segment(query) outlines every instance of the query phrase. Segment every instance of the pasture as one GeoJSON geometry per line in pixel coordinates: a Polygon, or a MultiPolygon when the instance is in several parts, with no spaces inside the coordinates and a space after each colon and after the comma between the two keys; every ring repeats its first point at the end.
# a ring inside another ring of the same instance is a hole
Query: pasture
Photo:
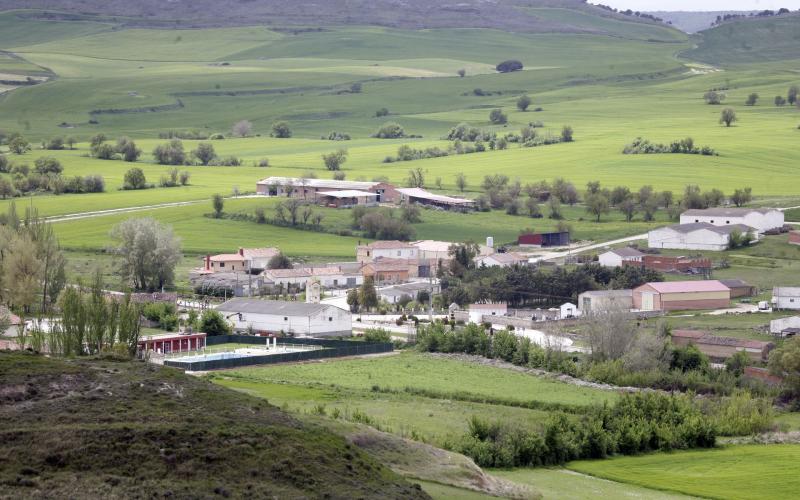
{"type": "Polygon", "coordinates": [[[751,445],[731,446],[705,451],[689,451],[655,454],[638,457],[625,457],[599,461],[586,461],[569,463],[568,468],[586,474],[643,487],[709,498],[740,499],[761,499],[794,498],[800,486],[800,480],[792,467],[787,465],[795,463],[800,457],[800,445],[788,444],[784,445],[751,445]]]}

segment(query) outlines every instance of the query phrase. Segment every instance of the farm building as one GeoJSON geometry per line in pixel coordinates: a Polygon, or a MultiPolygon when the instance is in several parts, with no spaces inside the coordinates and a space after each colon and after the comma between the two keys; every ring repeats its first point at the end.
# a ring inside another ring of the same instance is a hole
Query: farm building
{"type": "Polygon", "coordinates": [[[703,280],[699,281],[650,282],[633,289],[633,308],[642,311],[664,311],[727,308],[730,304],[730,289],[717,280],[703,280]]]}
{"type": "Polygon", "coordinates": [[[741,235],[750,234],[755,242],[758,238],[757,232],[752,227],[738,224],[718,226],[703,222],[667,226],[649,231],[648,236],[648,244],[649,248],[721,251],[729,248],[731,235],[737,233],[741,235]]]}
{"type": "MultiPolygon", "coordinates": [[[[420,259],[449,261],[452,257],[449,253],[449,249],[453,244],[452,242],[432,240],[421,240],[410,243],[418,249],[418,255],[420,259]]],[[[495,250],[489,246],[483,245],[478,245],[478,252],[480,256],[493,254],[495,250]]]]}
{"type": "Polygon", "coordinates": [[[393,185],[387,183],[376,181],[371,182],[338,180],[297,178],[285,177],[270,177],[257,182],[257,194],[267,196],[280,196],[300,198],[316,203],[324,202],[322,193],[329,193],[339,191],[356,191],[373,193],[377,195],[374,201],[378,203],[395,203],[399,201],[399,194],[393,185]]]}
{"type": "Polygon", "coordinates": [[[419,249],[409,243],[395,240],[383,240],[374,242],[364,245],[358,245],[356,249],[356,258],[359,263],[368,263],[380,258],[405,259],[419,259],[419,249]]]}
{"type": "Polygon", "coordinates": [[[421,188],[396,188],[400,195],[400,201],[408,203],[434,207],[447,210],[462,211],[467,211],[473,209],[475,205],[474,201],[469,199],[453,197],[431,193],[421,188]]]}
{"type": "Polygon", "coordinates": [[[411,261],[407,259],[398,259],[379,257],[370,262],[366,263],[361,269],[361,273],[364,279],[371,277],[376,285],[404,283],[408,281],[411,274],[409,269],[417,267],[416,261],[411,261]]]}
{"type": "Polygon", "coordinates": [[[788,336],[792,336],[800,332],[800,316],[792,316],[773,320],[770,321],[770,333],[774,335],[788,336]]]}
{"type": "Polygon", "coordinates": [[[484,323],[484,316],[504,316],[508,313],[507,303],[473,303],[468,306],[469,322],[477,324],[484,323]]]}
{"type": "Polygon", "coordinates": [[[644,255],[643,253],[636,249],[631,247],[622,247],[624,248],[612,249],[601,254],[598,257],[599,264],[608,267],[621,267],[623,262],[633,264],[641,262],[644,255]]]}
{"type": "Polygon", "coordinates": [[[633,307],[632,296],[632,290],[629,289],[625,290],[601,290],[582,292],[578,297],[578,307],[582,315],[599,312],[616,311],[628,311],[633,307]]]}
{"type": "Polygon", "coordinates": [[[672,341],[675,345],[681,346],[694,345],[704,354],[713,360],[724,360],[729,358],[740,351],[745,352],[753,362],[763,362],[767,360],[770,351],[774,348],[774,344],[770,342],[724,337],[713,336],[706,332],[693,330],[675,330],[671,333],[672,341]]]}
{"type": "Polygon", "coordinates": [[[476,267],[510,267],[516,265],[522,265],[527,264],[528,260],[527,258],[518,254],[511,252],[505,253],[496,253],[484,256],[480,256],[474,259],[476,267]]]}
{"type": "Polygon", "coordinates": [[[680,224],[706,223],[721,227],[741,225],[754,228],[760,235],[770,230],[783,228],[784,222],[784,212],[774,209],[732,208],[710,208],[708,209],[693,209],[683,212],[680,217],[680,224]]]}
{"type": "Polygon", "coordinates": [[[639,262],[633,262],[625,261],[624,264],[629,265],[640,266],[645,269],[649,269],[664,272],[676,273],[710,274],[712,269],[712,263],[710,259],[701,257],[687,257],[681,256],[677,257],[656,255],[644,255],[639,262]]]}
{"type": "Polygon", "coordinates": [[[774,287],[772,301],[773,308],[778,309],[796,310],[800,309],[800,287],[774,287]]]}
{"type": "Polygon", "coordinates": [[[205,347],[206,343],[206,333],[166,333],[168,334],[144,335],[140,337],[137,345],[139,352],[153,352],[161,354],[196,351],[205,347]]]}
{"type": "Polygon", "coordinates": [[[251,328],[260,333],[281,333],[294,336],[307,336],[311,337],[332,336],[350,336],[352,331],[352,324],[350,312],[331,305],[288,301],[272,301],[247,298],[236,298],[223,303],[216,308],[233,326],[235,331],[241,332],[251,328]]]}
{"type": "Polygon", "coordinates": [[[757,295],[757,288],[740,279],[721,279],[720,282],[731,290],[731,298],[746,297],[751,297],[757,295]]]}
{"type": "Polygon", "coordinates": [[[325,206],[332,208],[351,208],[357,206],[374,206],[378,205],[377,199],[379,194],[370,192],[357,190],[343,190],[339,191],[323,191],[317,192],[317,200],[325,206]]]}
{"type": "Polygon", "coordinates": [[[796,230],[794,230],[789,232],[788,239],[788,243],[796,245],[800,245],[800,231],[796,230]]]}
{"type": "Polygon", "coordinates": [[[566,246],[570,244],[570,234],[567,230],[562,232],[540,233],[525,233],[518,236],[518,246],[524,246],[548,247],[557,246],[566,246]]]}

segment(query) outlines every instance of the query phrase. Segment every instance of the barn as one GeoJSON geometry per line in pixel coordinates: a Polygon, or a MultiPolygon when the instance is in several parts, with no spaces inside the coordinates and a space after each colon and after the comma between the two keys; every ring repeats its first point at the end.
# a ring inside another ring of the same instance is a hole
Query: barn
{"type": "Polygon", "coordinates": [[[684,310],[717,309],[729,307],[731,290],[719,281],[715,280],[700,280],[698,281],[651,282],[633,289],[633,308],[642,311],[661,311],[684,310]]]}
{"type": "Polygon", "coordinates": [[[757,230],[749,226],[738,224],[718,226],[705,222],[697,222],[667,226],[649,231],[648,236],[648,244],[649,248],[666,249],[676,249],[722,251],[729,248],[732,233],[737,233],[741,235],[750,234],[754,241],[758,240],[757,230]]]}
{"type": "Polygon", "coordinates": [[[518,246],[524,246],[550,247],[553,246],[566,246],[570,244],[570,234],[567,230],[561,232],[539,233],[525,233],[518,236],[518,246]]]}
{"type": "Polygon", "coordinates": [[[708,223],[719,227],[741,225],[752,227],[759,233],[782,228],[784,224],[784,213],[776,209],[732,208],[710,208],[706,209],[690,209],[680,215],[680,224],[701,223],[708,223]]]}
{"type": "Polygon", "coordinates": [[[600,254],[598,257],[599,264],[608,267],[621,267],[624,261],[627,264],[634,264],[642,262],[643,253],[636,249],[631,247],[624,247],[622,248],[612,249],[600,254]]]}

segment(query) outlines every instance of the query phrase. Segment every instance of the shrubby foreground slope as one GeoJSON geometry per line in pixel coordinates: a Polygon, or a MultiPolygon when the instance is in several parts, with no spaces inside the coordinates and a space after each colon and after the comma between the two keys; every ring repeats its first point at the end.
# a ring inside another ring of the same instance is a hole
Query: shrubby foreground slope
{"type": "Polygon", "coordinates": [[[0,433],[0,498],[19,498],[45,496],[56,498],[99,498],[168,496],[202,498],[215,496],[301,498],[354,498],[369,497],[396,498],[427,498],[426,494],[362,453],[341,438],[295,420],[262,400],[243,395],[173,371],[142,363],[89,360],[54,360],[31,354],[0,353],[0,421],[5,423],[0,433]]]}

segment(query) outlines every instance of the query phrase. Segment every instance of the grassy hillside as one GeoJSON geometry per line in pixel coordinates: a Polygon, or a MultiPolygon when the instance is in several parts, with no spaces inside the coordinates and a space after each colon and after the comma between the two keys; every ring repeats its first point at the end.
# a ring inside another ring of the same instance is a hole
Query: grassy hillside
{"type": "Polygon", "coordinates": [[[697,47],[684,53],[686,57],[713,64],[728,65],[759,62],[798,59],[797,47],[800,42],[800,15],[792,14],[777,17],[751,18],[728,22],[698,34],[698,42],[697,47]]]}
{"type": "Polygon", "coordinates": [[[157,368],[140,363],[82,360],[55,360],[29,354],[0,353],[0,419],[6,423],[0,431],[0,479],[4,496],[19,498],[45,496],[58,497],[119,497],[142,496],[210,497],[215,496],[305,498],[321,496],[323,492],[335,498],[373,497],[420,498],[427,496],[338,437],[316,427],[295,420],[265,402],[186,376],[175,370],[157,368]]]}

